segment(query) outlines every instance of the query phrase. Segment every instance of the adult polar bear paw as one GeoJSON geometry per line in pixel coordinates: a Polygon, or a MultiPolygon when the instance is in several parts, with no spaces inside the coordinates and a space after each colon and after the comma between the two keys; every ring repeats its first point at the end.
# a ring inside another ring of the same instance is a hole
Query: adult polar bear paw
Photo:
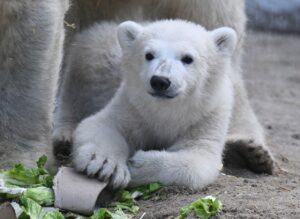
{"type": "Polygon", "coordinates": [[[123,188],[127,186],[130,180],[130,174],[126,162],[110,154],[104,155],[95,145],[91,144],[87,144],[80,147],[75,151],[73,157],[74,157],[73,162],[76,170],[80,172],[85,172],[88,176],[97,178],[101,181],[105,182],[109,181],[109,186],[115,189],[118,188],[123,188]]]}
{"type": "Polygon", "coordinates": [[[56,157],[61,156],[61,155],[66,157],[70,155],[71,154],[72,146],[72,135],[73,129],[69,127],[64,127],[62,128],[57,128],[53,131],[52,138],[53,152],[56,157]]]}
{"type": "Polygon", "coordinates": [[[226,143],[226,149],[224,155],[224,162],[226,165],[247,167],[254,172],[258,173],[262,173],[273,174],[275,167],[275,161],[267,147],[262,143],[257,142],[254,140],[240,137],[235,139],[229,139],[226,143]]]}

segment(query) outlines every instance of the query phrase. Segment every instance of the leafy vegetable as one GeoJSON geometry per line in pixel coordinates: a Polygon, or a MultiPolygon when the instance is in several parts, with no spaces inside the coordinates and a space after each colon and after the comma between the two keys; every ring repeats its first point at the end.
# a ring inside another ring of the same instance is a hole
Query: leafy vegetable
{"type": "Polygon", "coordinates": [[[5,171],[0,171],[0,198],[13,199],[19,203],[21,207],[18,219],[99,219],[129,219],[138,213],[139,208],[135,199],[137,198],[141,198],[145,200],[150,198],[152,194],[162,188],[162,185],[158,183],[153,183],[134,188],[127,190],[121,190],[116,193],[116,201],[110,204],[109,209],[105,208],[101,208],[92,216],[88,218],[69,212],[64,215],[55,210],[50,212],[47,208],[43,208],[42,206],[53,206],[54,202],[54,193],[52,188],[53,184],[53,178],[45,168],[47,157],[43,155],[37,162],[37,168],[27,168],[20,164],[15,165],[13,168],[5,171]]]}
{"type": "Polygon", "coordinates": [[[43,186],[51,188],[53,184],[53,179],[52,178],[44,167],[47,160],[47,158],[44,154],[44,156],[40,157],[38,161],[37,162],[37,168],[26,168],[21,164],[17,164],[14,168],[4,171],[0,174],[0,177],[3,181],[5,186],[8,187],[32,187],[43,186]]]}
{"type": "Polygon", "coordinates": [[[20,197],[23,192],[27,190],[24,188],[18,188],[20,187],[12,188],[1,185],[0,186],[0,198],[5,200],[10,199],[14,199],[20,197]]]}
{"type": "Polygon", "coordinates": [[[61,213],[57,211],[53,211],[46,213],[43,209],[38,203],[31,199],[26,197],[22,196],[20,200],[23,211],[21,215],[20,215],[18,219],[65,219],[65,218],[61,213]]]}
{"type": "Polygon", "coordinates": [[[0,197],[7,199],[19,199],[22,210],[23,211],[19,217],[19,219],[64,219],[64,216],[60,212],[56,211],[48,212],[48,213],[44,211],[41,205],[46,206],[50,206],[54,204],[54,193],[52,189],[53,181],[53,177],[49,174],[45,168],[45,165],[47,160],[47,156],[41,156],[37,162],[37,168],[25,168],[22,164],[18,164],[8,170],[0,172],[0,197]]]}
{"type": "Polygon", "coordinates": [[[116,199],[117,201],[112,203],[110,206],[115,208],[116,211],[120,210],[124,210],[129,212],[135,215],[139,212],[139,208],[135,199],[139,197],[140,197],[145,200],[150,198],[152,193],[156,192],[157,191],[162,188],[162,185],[158,183],[150,183],[150,184],[137,187],[129,189],[130,190],[122,190],[117,192],[116,195],[116,199]]]}
{"type": "Polygon", "coordinates": [[[34,188],[29,188],[24,192],[22,196],[26,198],[29,198],[35,201],[39,204],[45,206],[50,206],[54,204],[54,193],[52,189],[45,187],[38,187],[34,188]]]}
{"type": "Polygon", "coordinates": [[[42,218],[45,219],[65,219],[65,218],[60,212],[56,211],[54,211],[50,212],[46,213],[46,215],[42,218]]]}
{"type": "Polygon", "coordinates": [[[68,212],[64,214],[65,218],[68,219],[88,219],[88,218],[74,213],[72,212],[68,212]]]}
{"type": "Polygon", "coordinates": [[[139,211],[139,207],[138,207],[136,202],[132,196],[132,195],[129,191],[125,190],[122,190],[118,192],[116,196],[116,200],[119,200],[117,201],[112,203],[111,206],[115,208],[115,210],[126,210],[130,212],[131,213],[135,214],[139,211]]]}
{"type": "Polygon", "coordinates": [[[21,215],[20,214],[19,219],[42,219],[45,214],[45,213],[40,205],[31,199],[29,198],[21,197],[21,203],[23,211],[21,215]]]}
{"type": "Polygon", "coordinates": [[[113,213],[107,209],[105,208],[101,208],[89,219],[128,219],[129,217],[121,210],[120,209],[113,213]]]}
{"type": "Polygon", "coordinates": [[[25,168],[22,164],[18,164],[14,167],[8,170],[0,172],[0,198],[7,199],[16,199],[22,197],[29,198],[35,201],[41,205],[48,206],[53,205],[54,201],[54,194],[52,188],[53,183],[53,179],[44,167],[47,160],[47,156],[41,156],[37,162],[37,168],[25,168]]]}
{"type": "Polygon", "coordinates": [[[145,200],[149,199],[151,196],[151,194],[161,189],[162,187],[163,186],[159,183],[149,183],[151,184],[144,185],[134,188],[133,188],[129,190],[133,193],[136,192],[140,193],[141,198],[145,200]]]}
{"type": "Polygon", "coordinates": [[[222,204],[219,200],[212,196],[207,196],[207,197],[199,199],[187,206],[180,209],[180,213],[178,217],[175,219],[181,219],[185,218],[193,211],[196,217],[201,218],[207,219],[215,215],[221,211],[222,209],[222,204]]]}

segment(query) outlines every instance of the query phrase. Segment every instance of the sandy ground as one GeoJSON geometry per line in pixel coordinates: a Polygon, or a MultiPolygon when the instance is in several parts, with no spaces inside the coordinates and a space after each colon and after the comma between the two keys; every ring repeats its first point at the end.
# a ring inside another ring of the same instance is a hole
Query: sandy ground
{"type": "Polygon", "coordinates": [[[258,175],[246,170],[227,169],[214,184],[198,192],[194,192],[183,188],[165,188],[150,200],[146,201],[140,201],[141,213],[146,212],[145,218],[174,218],[177,214],[180,207],[184,206],[200,197],[211,195],[217,196],[224,203],[224,211],[214,218],[284,218],[293,219],[300,218],[300,103],[300,36],[280,35],[252,32],[248,36],[244,61],[244,73],[251,102],[260,120],[265,127],[271,149],[279,165],[284,171],[279,171],[274,175],[258,175]]]}

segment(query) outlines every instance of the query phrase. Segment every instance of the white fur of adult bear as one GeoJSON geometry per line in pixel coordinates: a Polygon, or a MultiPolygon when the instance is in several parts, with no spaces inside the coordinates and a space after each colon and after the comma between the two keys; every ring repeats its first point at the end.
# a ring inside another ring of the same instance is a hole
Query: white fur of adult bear
{"type": "MultiPolygon", "coordinates": [[[[112,40],[107,38],[100,23],[97,32],[92,32],[107,43],[103,42],[103,53],[114,50],[119,51],[121,45],[122,55],[120,61],[123,80],[120,87],[111,101],[99,112],[81,122],[73,134],[74,146],[73,162],[77,171],[86,171],[89,176],[96,176],[101,180],[109,180],[113,188],[125,187],[130,181],[130,185],[138,185],[157,181],[167,185],[173,184],[187,186],[195,189],[202,188],[216,179],[222,162],[222,153],[229,125],[233,104],[233,87],[229,76],[231,69],[231,58],[237,42],[236,32],[232,28],[224,27],[211,31],[207,31],[202,27],[193,23],[179,20],[165,20],[147,24],[142,26],[130,21],[120,24],[118,28],[113,24],[102,24],[108,26],[113,30],[117,31],[119,43],[112,44],[112,40]],[[157,91],[151,83],[154,76],[167,78],[171,84],[167,89],[157,91]]],[[[98,86],[106,86],[100,82],[98,86]]]]}
{"type": "Polygon", "coordinates": [[[69,0],[41,0],[43,1],[29,0],[22,1],[16,0],[1,0],[0,3],[0,169],[8,168],[15,164],[20,162],[27,166],[36,166],[35,162],[41,155],[46,154],[50,160],[52,152],[49,146],[53,119],[53,114],[57,82],[63,55],[64,27],[63,23],[65,12],[68,10],[69,0]]]}

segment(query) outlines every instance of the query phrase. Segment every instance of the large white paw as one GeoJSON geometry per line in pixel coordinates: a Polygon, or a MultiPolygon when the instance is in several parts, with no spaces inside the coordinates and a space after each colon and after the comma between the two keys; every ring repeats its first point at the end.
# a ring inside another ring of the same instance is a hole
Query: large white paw
{"type": "Polygon", "coordinates": [[[130,174],[126,163],[126,159],[109,153],[105,153],[98,148],[94,145],[90,143],[80,147],[74,152],[73,157],[73,163],[77,171],[81,172],[85,172],[88,176],[97,178],[101,181],[109,182],[109,186],[113,188],[113,189],[126,187],[130,180],[130,174]]]}

